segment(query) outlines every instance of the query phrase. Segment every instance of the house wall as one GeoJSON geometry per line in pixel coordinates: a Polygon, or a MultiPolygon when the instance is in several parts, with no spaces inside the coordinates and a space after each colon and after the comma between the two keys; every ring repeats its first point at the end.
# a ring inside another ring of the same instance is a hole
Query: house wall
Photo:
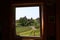
{"type": "MultiPolygon", "coordinates": [[[[59,29],[60,27],[59,27],[59,16],[60,14],[58,14],[56,15],[55,13],[57,12],[55,10],[54,0],[53,1],[52,3],[48,2],[46,0],[36,0],[34,1],[34,0],[28,0],[29,1],[25,0],[25,1],[21,0],[20,1],[14,1],[14,0],[12,0],[7,2],[2,0],[2,2],[1,3],[2,5],[1,5],[1,13],[0,13],[0,17],[1,19],[0,19],[0,23],[1,23],[0,27],[1,27],[1,29],[0,32],[1,34],[0,34],[2,38],[1,38],[2,40],[15,40],[17,38],[15,37],[14,31],[15,30],[12,23],[13,22],[12,19],[13,19],[14,15],[12,14],[10,9],[11,9],[11,5],[12,3],[33,3],[33,2],[37,2],[37,3],[44,2],[46,4],[44,5],[44,12],[46,13],[44,14],[44,27],[45,29],[44,29],[44,34],[42,40],[53,40],[56,39],[55,37],[56,37],[56,22],[57,22],[57,35],[59,35],[59,29]],[[49,21],[49,18],[50,16],[54,16],[57,17],[58,20],[57,19],[55,23],[52,23],[49,21]],[[53,4],[53,5],[50,5],[50,4],[53,4]],[[49,4],[50,3],[50,4],[49,4]]],[[[20,40],[23,39],[21,38],[20,40]]],[[[58,37],[58,36],[57,37],[58,37]]],[[[57,39],[58,39],[58,38],[57,39]]]]}

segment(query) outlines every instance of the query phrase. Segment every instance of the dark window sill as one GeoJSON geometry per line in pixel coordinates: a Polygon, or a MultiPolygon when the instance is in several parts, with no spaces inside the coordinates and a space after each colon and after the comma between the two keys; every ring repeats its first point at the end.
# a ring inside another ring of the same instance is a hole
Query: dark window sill
{"type": "Polygon", "coordinates": [[[40,36],[17,36],[18,39],[41,39],[40,36]]]}

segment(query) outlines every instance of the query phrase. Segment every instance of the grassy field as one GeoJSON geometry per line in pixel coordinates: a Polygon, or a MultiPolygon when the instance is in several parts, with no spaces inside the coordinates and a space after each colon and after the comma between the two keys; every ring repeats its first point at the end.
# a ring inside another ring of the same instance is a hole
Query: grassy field
{"type": "MultiPolygon", "coordinates": [[[[29,27],[16,27],[16,34],[22,36],[34,36],[34,31],[29,27]]],[[[35,36],[40,36],[40,31],[39,27],[36,31],[35,29],[35,36]]]]}

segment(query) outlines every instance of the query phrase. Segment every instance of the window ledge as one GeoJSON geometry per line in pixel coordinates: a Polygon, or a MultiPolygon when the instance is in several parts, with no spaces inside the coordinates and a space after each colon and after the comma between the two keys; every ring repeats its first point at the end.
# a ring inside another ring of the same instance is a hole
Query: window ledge
{"type": "Polygon", "coordinates": [[[17,38],[29,39],[41,39],[40,36],[17,36],[17,38]]]}

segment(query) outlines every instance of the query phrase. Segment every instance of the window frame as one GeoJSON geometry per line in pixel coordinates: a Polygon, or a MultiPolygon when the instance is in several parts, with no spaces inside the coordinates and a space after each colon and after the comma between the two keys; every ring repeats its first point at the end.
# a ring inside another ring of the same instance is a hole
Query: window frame
{"type": "MultiPolygon", "coordinates": [[[[14,31],[13,31],[15,38],[16,36],[16,30],[15,25],[16,27],[15,22],[15,8],[18,7],[29,7],[32,6],[30,7],[35,6],[40,6],[39,9],[40,10],[39,13],[41,19],[40,20],[40,24],[41,22],[40,27],[40,37],[36,37],[37,38],[42,38],[44,31],[44,23],[43,16],[44,18],[43,11],[43,7],[44,3],[40,2],[42,3],[13,3],[11,6],[11,11],[13,16],[11,17],[13,18],[12,25],[14,29],[14,31]]],[[[35,39],[35,37],[25,37],[22,36],[22,38],[31,38],[35,39]]],[[[18,37],[18,36],[17,35],[17,37],[18,37]]],[[[19,36],[19,38],[20,38],[20,37],[19,36]]]]}

